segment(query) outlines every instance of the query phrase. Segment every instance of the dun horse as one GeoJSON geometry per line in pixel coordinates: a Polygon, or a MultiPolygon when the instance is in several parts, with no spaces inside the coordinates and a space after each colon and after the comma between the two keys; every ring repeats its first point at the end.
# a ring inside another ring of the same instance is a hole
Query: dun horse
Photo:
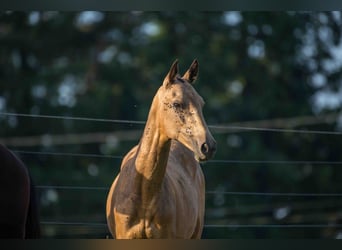
{"type": "Polygon", "coordinates": [[[204,161],[212,157],[216,149],[216,143],[208,129],[202,113],[204,102],[192,86],[198,75],[198,63],[195,59],[182,78],[178,73],[178,61],[174,62],[154,98],[149,112],[148,119],[140,143],[132,149],[123,159],[120,172],[114,181],[108,194],[106,210],[108,227],[114,238],[200,238],[203,229],[205,200],[205,180],[198,161],[204,161]]]}
{"type": "Polygon", "coordinates": [[[40,234],[40,230],[37,207],[35,196],[35,190],[26,167],[18,158],[5,147],[0,144],[0,238],[39,238],[40,234]]]}

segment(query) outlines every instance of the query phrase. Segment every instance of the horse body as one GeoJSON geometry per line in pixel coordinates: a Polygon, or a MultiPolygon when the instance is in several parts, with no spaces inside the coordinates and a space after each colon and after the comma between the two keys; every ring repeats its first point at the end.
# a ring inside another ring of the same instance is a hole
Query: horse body
{"type": "Polygon", "coordinates": [[[202,113],[203,100],[197,93],[190,84],[196,79],[198,71],[198,64],[196,59],[182,78],[178,74],[178,61],[174,63],[153,100],[143,135],[139,144],[132,149],[123,159],[120,172],[114,181],[109,192],[107,200],[107,223],[114,238],[200,238],[203,229],[205,194],[205,181],[199,162],[209,159],[215,151],[216,143],[212,137],[205,123],[202,113]]]}
{"type": "Polygon", "coordinates": [[[34,188],[27,169],[25,165],[12,153],[7,148],[0,144],[0,238],[35,238],[39,237],[39,224],[34,193],[34,188]]]}
{"type": "Polygon", "coordinates": [[[127,158],[123,162],[121,171],[111,188],[109,196],[110,198],[107,206],[107,210],[115,209],[109,213],[108,221],[111,232],[116,238],[199,238],[203,227],[205,182],[203,174],[198,163],[194,158],[192,152],[176,141],[171,141],[171,147],[173,152],[169,157],[164,178],[159,193],[153,197],[147,205],[143,204],[142,196],[143,190],[139,188],[141,177],[144,181],[148,181],[136,171],[134,164],[138,147],[133,148],[130,153],[133,158],[127,158]]]}

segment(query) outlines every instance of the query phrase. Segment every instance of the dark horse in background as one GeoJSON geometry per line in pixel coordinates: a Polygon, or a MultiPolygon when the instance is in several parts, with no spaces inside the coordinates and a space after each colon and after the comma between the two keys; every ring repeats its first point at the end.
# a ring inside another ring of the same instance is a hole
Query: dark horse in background
{"type": "Polygon", "coordinates": [[[36,197],[35,192],[35,188],[29,175],[28,170],[21,160],[17,157],[8,149],[4,146],[0,144],[0,238],[40,238],[40,229],[36,197]]]}

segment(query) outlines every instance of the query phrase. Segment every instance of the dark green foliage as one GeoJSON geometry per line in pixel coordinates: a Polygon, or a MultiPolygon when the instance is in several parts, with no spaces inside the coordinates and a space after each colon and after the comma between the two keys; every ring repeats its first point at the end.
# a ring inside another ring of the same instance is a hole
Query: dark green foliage
{"type": "MultiPolygon", "coordinates": [[[[4,112],[137,121],[145,121],[153,97],[173,61],[178,58],[182,73],[196,57],[200,66],[199,77],[195,87],[205,100],[204,114],[209,125],[223,125],[235,124],[250,127],[294,129],[322,131],[339,131],[338,114],[329,120],[321,118],[326,114],[339,112],[341,105],[341,60],[339,56],[341,44],[341,12],[245,12],[239,13],[207,12],[93,12],[94,22],[80,23],[80,17],[85,13],[67,12],[2,12],[0,19],[0,142],[9,143],[6,139],[21,137],[9,146],[12,150],[122,156],[138,142],[143,124],[39,118],[5,115],[4,112]],[[73,134],[74,142],[69,142],[65,139],[58,143],[51,139],[51,135],[63,136],[73,134]],[[315,98],[323,92],[328,94],[324,100],[328,105],[317,105],[315,98]],[[24,146],[23,136],[44,136],[33,138],[32,146],[24,146]]],[[[228,129],[224,130],[212,128],[212,132],[218,143],[218,151],[214,160],[265,161],[257,164],[245,163],[209,162],[203,165],[208,191],[225,192],[341,193],[342,164],[285,163],[272,163],[268,161],[342,161],[340,135],[335,135],[228,129]]],[[[240,225],[315,224],[340,223],[341,197],[306,197],[215,194],[207,194],[206,224],[240,225]]],[[[105,224],[105,202],[107,190],[75,190],[40,187],[42,221],[97,223],[101,225],[57,225],[43,224],[43,236],[55,238],[104,238],[109,234],[105,224]]],[[[119,170],[120,159],[110,158],[29,154],[21,154],[22,159],[28,165],[37,186],[54,186],[103,187],[108,189],[119,170]]],[[[267,227],[221,228],[205,227],[203,238],[329,238],[341,236],[340,228],[287,228],[267,227]]]]}

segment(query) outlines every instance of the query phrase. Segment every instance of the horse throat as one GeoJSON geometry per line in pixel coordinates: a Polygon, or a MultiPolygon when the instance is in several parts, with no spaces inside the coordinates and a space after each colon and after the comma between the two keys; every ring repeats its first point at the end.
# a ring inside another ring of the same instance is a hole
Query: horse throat
{"type": "Polygon", "coordinates": [[[141,192],[143,200],[146,202],[154,197],[160,191],[165,174],[171,145],[171,139],[164,134],[159,121],[157,100],[156,96],[151,107],[144,131],[144,132],[139,145],[135,162],[135,166],[141,187],[141,192]]]}

